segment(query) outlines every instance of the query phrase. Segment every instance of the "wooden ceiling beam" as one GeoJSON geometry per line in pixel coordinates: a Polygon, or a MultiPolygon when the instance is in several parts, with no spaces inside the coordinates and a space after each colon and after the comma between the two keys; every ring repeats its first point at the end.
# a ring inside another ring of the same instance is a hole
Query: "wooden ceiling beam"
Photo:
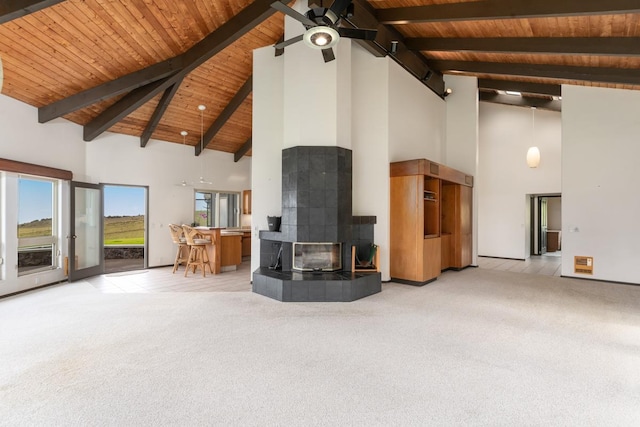
{"type": "Polygon", "coordinates": [[[561,112],[561,102],[556,100],[549,100],[540,98],[519,96],[504,95],[485,92],[479,92],[479,101],[484,102],[498,103],[499,104],[526,107],[533,107],[561,112]]]}
{"type": "Polygon", "coordinates": [[[483,89],[509,91],[515,91],[523,93],[539,94],[553,96],[561,96],[561,85],[553,84],[548,84],[516,81],[506,80],[478,79],[478,88],[483,89]]]}
{"type": "Polygon", "coordinates": [[[238,162],[252,147],[252,139],[250,136],[245,143],[234,153],[234,162],[238,162]]]}
{"type": "Polygon", "coordinates": [[[628,84],[636,85],[640,84],[640,73],[635,69],[625,68],[591,67],[539,64],[504,63],[442,60],[433,60],[429,62],[433,68],[442,72],[460,72],[484,74],[505,75],[528,77],[536,77],[556,79],[628,84]]]}
{"type": "Polygon", "coordinates": [[[49,121],[102,101],[109,99],[113,97],[139,88],[175,74],[184,67],[180,57],[176,57],[150,66],[143,69],[70,96],[38,109],[38,119],[39,123],[45,123],[49,121]]]}
{"type": "Polygon", "coordinates": [[[7,0],[0,3],[0,25],[10,21],[30,14],[57,4],[62,2],[65,0],[7,0]]]}
{"type": "Polygon", "coordinates": [[[256,0],[220,27],[177,58],[183,63],[183,68],[173,75],[159,82],[152,83],[133,91],[104,112],[85,127],[85,140],[91,140],[112,126],[124,117],[184,77],[225,48],[230,45],[256,26],[272,15],[276,10],[270,7],[274,0],[256,0]]]}
{"type": "MultiPolygon", "coordinates": [[[[443,76],[435,70],[431,69],[425,57],[420,53],[408,49],[400,32],[391,26],[381,25],[376,16],[376,10],[365,0],[353,0],[353,16],[342,18],[343,22],[356,28],[377,29],[377,35],[375,41],[355,40],[352,40],[374,55],[380,57],[389,56],[397,63],[437,94],[443,98],[444,84],[443,76]],[[392,41],[395,45],[395,52],[392,54],[392,41]]],[[[308,0],[308,7],[329,7],[333,2],[329,0],[308,0]]]]}
{"type": "Polygon", "coordinates": [[[380,23],[395,25],[415,23],[454,21],[511,19],[594,15],[636,13],[640,12],[640,4],[635,0],[578,0],[568,1],[546,0],[487,0],[459,3],[434,4],[434,5],[376,9],[376,17],[380,23]]]}
{"type": "Polygon", "coordinates": [[[252,91],[252,76],[249,77],[238,91],[224,109],[205,133],[203,138],[202,145],[195,145],[195,155],[199,156],[204,148],[206,148],[219,131],[252,91]]]}
{"type": "Polygon", "coordinates": [[[640,56],[640,37],[519,37],[515,38],[503,37],[494,38],[408,38],[404,41],[409,49],[421,51],[488,52],[511,53],[528,53],[574,55],[640,56]]]}
{"type": "Polygon", "coordinates": [[[167,83],[170,78],[168,78],[152,83],[132,91],[117,102],[108,108],[95,118],[83,128],[83,135],[84,141],[91,141],[150,100],[156,96],[158,92],[158,88],[163,88],[168,87],[167,83]]]}
{"type": "Polygon", "coordinates": [[[156,129],[165,112],[183,81],[180,80],[167,89],[165,91],[157,106],[140,138],[140,147],[144,148],[147,144],[153,133],[156,129]]]}

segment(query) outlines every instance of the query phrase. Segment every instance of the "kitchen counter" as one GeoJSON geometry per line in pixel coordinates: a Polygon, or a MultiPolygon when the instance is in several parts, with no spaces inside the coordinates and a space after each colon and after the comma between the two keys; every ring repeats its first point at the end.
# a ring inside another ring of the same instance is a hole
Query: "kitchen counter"
{"type": "Polygon", "coordinates": [[[236,231],[217,228],[197,227],[198,231],[206,237],[210,238],[212,243],[206,245],[207,254],[209,258],[210,267],[213,274],[218,274],[224,271],[236,270],[238,265],[242,262],[242,243],[243,233],[236,231]]]}

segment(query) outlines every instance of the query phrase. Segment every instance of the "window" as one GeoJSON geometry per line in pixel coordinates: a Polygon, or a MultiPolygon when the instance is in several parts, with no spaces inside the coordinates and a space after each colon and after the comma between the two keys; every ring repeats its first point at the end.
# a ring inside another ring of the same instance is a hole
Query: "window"
{"type": "Polygon", "coordinates": [[[196,226],[219,227],[239,227],[239,209],[240,193],[210,192],[199,190],[195,192],[195,204],[194,223],[196,226]]]}
{"type": "Polygon", "coordinates": [[[57,267],[57,232],[58,226],[57,213],[57,181],[37,178],[25,177],[21,176],[18,180],[18,222],[17,226],[18,242],[18,275],[22,275],[41,271],[57,267]]]}

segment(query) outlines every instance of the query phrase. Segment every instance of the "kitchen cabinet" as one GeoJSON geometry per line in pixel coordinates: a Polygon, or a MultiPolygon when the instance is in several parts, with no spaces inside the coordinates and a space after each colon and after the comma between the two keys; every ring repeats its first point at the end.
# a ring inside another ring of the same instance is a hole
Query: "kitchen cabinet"
{"type": "Polygon", "coordinates": [[[242,193],[242,213],[246,215],[251,214],[251,190],[244,190],[242,193]]]}

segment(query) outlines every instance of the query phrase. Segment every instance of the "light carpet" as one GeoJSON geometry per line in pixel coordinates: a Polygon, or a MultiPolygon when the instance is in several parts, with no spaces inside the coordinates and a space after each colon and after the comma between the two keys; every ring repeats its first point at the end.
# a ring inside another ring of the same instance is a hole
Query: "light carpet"
{"type": "Polygon", "coordinates": [[[166,425],[306,425],[402,426],[407,425],[640,425],[640,287],[469,268],[461,272],[446,272],[434,283],[421,287],[384,283],[382,293],[351,303],[282,303],[248,292],[210,293],[103,294],[85,282],[60,285],[0,300],[0,426],[54,425],[85,426],[166,425]]]}

